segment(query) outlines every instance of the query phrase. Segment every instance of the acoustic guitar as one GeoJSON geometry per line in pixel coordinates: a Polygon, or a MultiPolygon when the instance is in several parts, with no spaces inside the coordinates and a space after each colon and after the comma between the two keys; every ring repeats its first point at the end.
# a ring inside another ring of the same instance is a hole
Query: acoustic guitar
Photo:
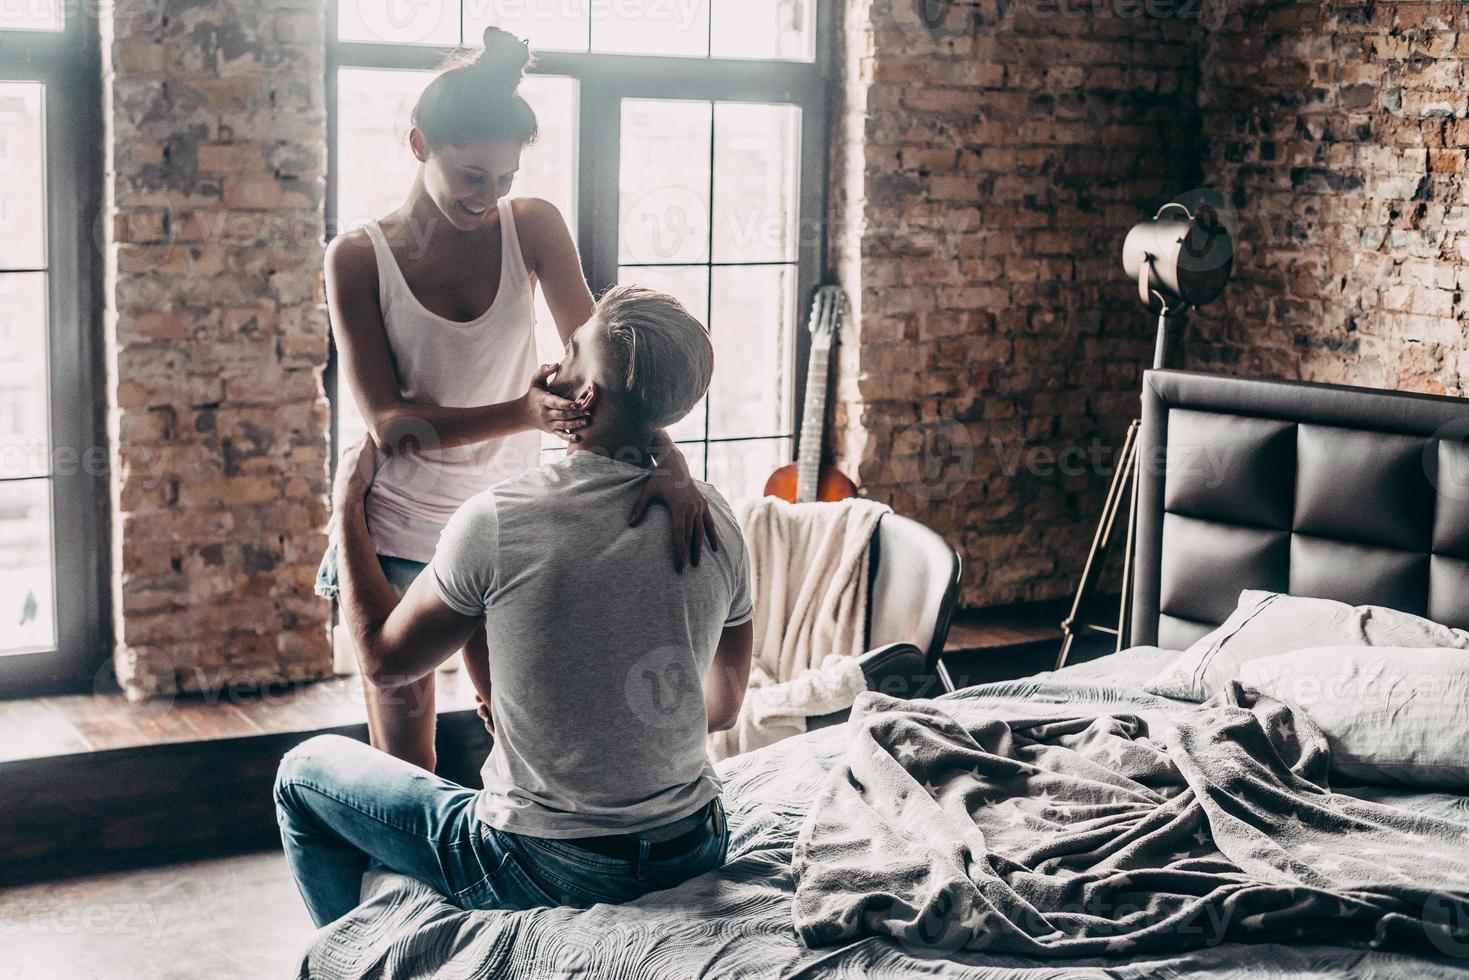
{"type": "Polygon", "coordinates": [[[825,463],[823,454],[827,391],[830,374],[830,354],[835,343],[846,300],[841,286],[827,285],[819,288],[814,295],[808,327],[811,335],[810,355],[797,462],[780,467],[768,479],[764,489],[765,496],[775,496],[789,502],[834,501],[856,497],[856,485],[836,468],[825,463]]]}

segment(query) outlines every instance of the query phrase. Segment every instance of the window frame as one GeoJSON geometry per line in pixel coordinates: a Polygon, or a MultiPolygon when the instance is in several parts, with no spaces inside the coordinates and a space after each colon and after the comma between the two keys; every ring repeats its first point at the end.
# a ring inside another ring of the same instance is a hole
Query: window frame
{"type": "Polygon", "coordinates": [[[105,410],[102,395],[100,255],[103,128],[97,91],[101,80],[98,24],[85,8],[66,3],[61,31],[0,30],[0,81],[36,81],[45,86],[44,152],[46,267],[39,270],[3,269],[0,274],[36,270],[46,274],[52,561],[57,642],[53,648],[0,655],[0,699],[96,688],[100,672],[110,667],[109,562],[104,540],[109,502],[105,410]]]}
{"type": "MultiPolygon", "coordinates": [[[[704,447],[706,476],[710,446],[739,442],[788,440],[791,461],[798,453],[810,344],[808,317],[810,298],[822,281],[826,263],[826,217],[832,53],[822,39],[831,37],[834,4],[829,0],[810,0],[817,4],[813,25],[816,41],[813,61],[639,55],[538,50],[532,73],[574,78],[578,83],[578,154],[576,238],[586,280],[596,296],[617,282],[619,259],[619,182],[622,99],[648,99],[794,105],[801,111],[797,199],[800,213],[794,260],[796,278],[790,377],[782,379],[789,408],[786,432],[726,437],[679,440],[679,446],[704,447]]],[[[326,32],[327,168],[326,225],[328,242],[337,235],[338,70],[345,68],[434,71],[455,48],[435,45],[343,41],[337,37],[338,1],[328,0],[326,32]]],[[[340,453],[336,391],[337,359],[333,342],[324,378],[331,405],[332,466],[340,453]]]]}

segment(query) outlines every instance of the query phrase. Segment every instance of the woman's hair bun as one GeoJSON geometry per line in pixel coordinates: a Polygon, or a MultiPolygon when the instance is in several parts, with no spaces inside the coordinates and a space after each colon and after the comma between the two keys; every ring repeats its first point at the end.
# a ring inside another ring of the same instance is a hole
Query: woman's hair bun
{"type": "Polygon", "coordinates": [[[517,89],[532,59],[528,43],[497,27],[486,27],[483,36],[484,49],[470,62],[469,67],[483,74],[492,85],[511,91],[517,89]]]}
{"type": "Polygon", "coordinates": [[[412,124],[420,131],[429,147],[460,146],[479,140],[517,140],[528,144],[536,139],[538,127],[534,111],[517,90],[527,68],[534,62],[527,44],[504,30],[492,27],[484,30],[484,50],[457,49],[447,60],[443,70],[425,87],[413,109],[412,124]]]}

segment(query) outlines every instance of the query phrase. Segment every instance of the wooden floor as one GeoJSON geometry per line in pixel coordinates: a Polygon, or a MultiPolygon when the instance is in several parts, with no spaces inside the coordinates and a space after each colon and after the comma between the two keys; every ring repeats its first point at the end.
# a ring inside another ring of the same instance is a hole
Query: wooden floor
{"type": "Polygon", "coordinates": [[[151,980],[222,980],[293,977],[313,928],[281,854],[277,851],[0,889],[0,979],[41,978],[48,980],[110,980],[114,978],[147,978],[151,980]]]}
{"type": "Polygon", "coordinates": [[[946,643],[947,654],[1000,650],[1040,642],[1059,641],[1061,635],[1059,625],[1065,613],[1058,603],[1042,603],[960,611],[954,616],[946,643]]]}

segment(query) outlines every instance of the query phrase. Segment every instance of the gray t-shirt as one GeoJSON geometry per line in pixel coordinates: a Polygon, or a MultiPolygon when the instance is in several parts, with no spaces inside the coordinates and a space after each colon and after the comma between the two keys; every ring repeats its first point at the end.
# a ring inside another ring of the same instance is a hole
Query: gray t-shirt
{"type": "Polygon", "coordinates": [[[703,683],[723,630],[752,618],[747,552],[729,504],[709,484],[697,483],[709,502],[721,548],[678,574],[673,564],[669,513],[654,504],[637,528],[627,524],[648,470],[582,449],[471,497],[443,530],[430,569],[440,598],[461,614],[486,617],[496,741],[482,771],[485,788],[478,797],[477,816],[496,828],[551,839],[648,830],[690,814],[719,794],[720,784],[707,757],[703,683]]]}

